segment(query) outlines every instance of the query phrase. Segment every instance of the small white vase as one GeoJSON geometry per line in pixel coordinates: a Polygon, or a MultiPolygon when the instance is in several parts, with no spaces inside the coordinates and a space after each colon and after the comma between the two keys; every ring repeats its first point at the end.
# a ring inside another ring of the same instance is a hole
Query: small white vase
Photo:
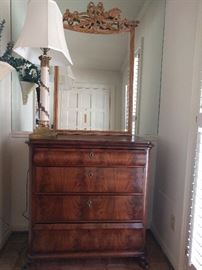
{"type": "Polygon", "coordinates": [[[34,89],[35,90],[37,85],[35,83],[24,81],[20,81],[22,96],[23,105],[26,105],[28,100],[28,96],[30,92],[31,93],[34,89]]]}

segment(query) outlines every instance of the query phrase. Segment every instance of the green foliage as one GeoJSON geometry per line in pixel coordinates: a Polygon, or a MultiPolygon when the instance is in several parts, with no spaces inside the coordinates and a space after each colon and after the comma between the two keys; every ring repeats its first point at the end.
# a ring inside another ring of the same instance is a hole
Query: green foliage
{"type": "MultiPolygon", "coordinates": [[[[6,50],[2,56],[0,56],[0,61],[2,61],[6,62],[15,68],[18,73],[19,77],[20,80],[23,81],[33,82],[39,85],[40,81],[40,72],[39,68],[35,65],[28,61],[23,58],[18,58],[13,56],[13,48],[14,44],[13,42],[9,42],[7,45],[7,46],[6,50]]],[[[1,20],[3,21],[0,21],[0,39],[1,41],[2,32],[5,25],[5,20],[1,20]]]]}
{"type": "Polygon", "coordinates": [[[4,20],[0,21],[0,39],[1,41],[2,34],[5,24],[5,20],[3,19],[4,20]]]}

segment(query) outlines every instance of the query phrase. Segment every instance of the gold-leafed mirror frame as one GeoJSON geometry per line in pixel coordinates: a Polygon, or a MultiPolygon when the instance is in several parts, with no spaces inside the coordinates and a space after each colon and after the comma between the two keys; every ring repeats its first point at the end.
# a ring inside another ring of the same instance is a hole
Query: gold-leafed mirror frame
{"type": "Polygon", "coordinates": [[[129,52],[130,54],[129,60],[130,64],[129,75],[129,89],[128,126],[128,131],[107,131],[85,130],[64,130],[58,129],[58,112],[59,72],[59,68],[55,66],[54,91],[54,128],[58,134],[91,134],[114,135],[132,135],[132,114],[133,86],[134,61],[135,39],[135,29],[139,23],[138,21],[130,21],[125,18],[121,18],[121,10],[117,8],[110,9],[109,11],[105,11],[102,1],[96,5],[92,2],[90,2],[87,7],[87,11],[81,12],[76,11],[72,12],[68,9],[66,11],[63,16],[63,21],[64,29],[72,30],[73,31],[91,34],[117,34],[127,32],[129,32],[130,36],[129,52]]]}

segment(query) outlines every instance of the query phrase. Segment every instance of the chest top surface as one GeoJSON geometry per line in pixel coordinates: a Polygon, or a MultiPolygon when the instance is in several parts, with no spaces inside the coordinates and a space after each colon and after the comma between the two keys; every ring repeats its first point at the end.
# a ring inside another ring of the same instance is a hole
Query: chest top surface
{"type": "Polygon", "coordinates": [[[132,136],[94,136],[70,135],[66,136],[62,135],[54,138],[35,139],[31,139],[27,142],[29,146],[36,147],[41,147],[50,148],[54,147],[59,148],[64,148],[68,147],[81,149],[90,148],[121,149],[151,149],[153,145],[152,145],[151,141],[147,140],[144,138],[132,136]]]}

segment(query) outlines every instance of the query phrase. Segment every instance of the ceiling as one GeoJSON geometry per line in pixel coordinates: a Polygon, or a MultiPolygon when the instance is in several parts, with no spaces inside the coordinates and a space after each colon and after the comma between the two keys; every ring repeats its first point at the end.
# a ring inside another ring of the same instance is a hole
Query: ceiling
{"type": "Polygon", "coordinates": [[[128,47],[129,33],[118,34],[110,35],[96,35],[76,32],[65,30],[67,43],[74,66],[74,67],[83,68],[105,70],[120,71],[125,61],[126,56],[129,59],[128,47]]]}

